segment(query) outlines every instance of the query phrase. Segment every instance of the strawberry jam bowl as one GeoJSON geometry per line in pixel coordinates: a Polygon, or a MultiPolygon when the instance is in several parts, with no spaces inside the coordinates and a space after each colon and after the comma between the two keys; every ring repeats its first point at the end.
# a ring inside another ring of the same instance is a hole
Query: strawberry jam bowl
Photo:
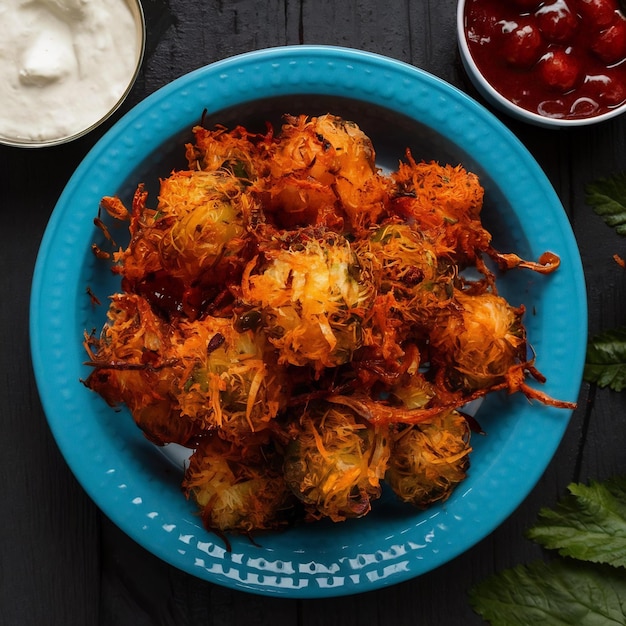
{"type": "Polygon", "coordinates": [[[517,119],[544,127],[563,127],[589,125],[605,121],[626,112],[626,15],[620,10],[618,0],[478,0],[459,0],[457,7],[457,30],[460,55],[467,75],[478,92],[489,104],[517,119]]]}

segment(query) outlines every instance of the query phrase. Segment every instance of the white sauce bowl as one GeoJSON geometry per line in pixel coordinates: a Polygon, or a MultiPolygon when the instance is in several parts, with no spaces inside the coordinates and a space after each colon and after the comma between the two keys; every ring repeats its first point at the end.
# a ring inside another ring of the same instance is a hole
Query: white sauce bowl
{"type": "Polygon", "coordinates": [[[3,83],[3,105],[0,111],[0,144],[29,148],[52,146],[68,142],[84,135],[99,126],[115,112],[125,100],[136,79],[143,60],[146,34],[145,21],[140,0],[6,0],[0,7],[0,19],[4,25],[0,37],[0,79],[3,83]]]}

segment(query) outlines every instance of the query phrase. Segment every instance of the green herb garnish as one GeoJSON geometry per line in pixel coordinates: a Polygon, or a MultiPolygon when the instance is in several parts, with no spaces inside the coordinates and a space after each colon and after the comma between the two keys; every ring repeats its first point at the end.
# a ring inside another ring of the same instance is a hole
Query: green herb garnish
{"type": "Polygon", "coordinates": [[[626,478],[615,478],[602,483],[592,482],[588,486],[574,483],[569,486],[569,494],[559,502],[554,509],[541,509],[537,524],[528,531],[527,536],[547,549],[557,551],[559,555],[548,561],[537,561],[501,572],[481,582],[470,590],[470,602],[474,610],[494,626],[526,626],[530,624],[564,626],[626,625],[626,478]]]}
{"type": "Polygon", "coordinates": [[[626,172],[622,172],[605,179],[600,179],[588,184],[586,188],[586,201],[594,210],[598,215],[602,217],[607,225],[614,227],[617,233],[626,236],[626,172]]]}
{"type": "Polygon", "coordinates": [[[605,331],[591,338],[587,345],[586,360],[583,374],[585,381],[596,384],[602,388],[607,387],[615,391],[621,391],[626,388],[626,325],[618,328],[605,331]]]}

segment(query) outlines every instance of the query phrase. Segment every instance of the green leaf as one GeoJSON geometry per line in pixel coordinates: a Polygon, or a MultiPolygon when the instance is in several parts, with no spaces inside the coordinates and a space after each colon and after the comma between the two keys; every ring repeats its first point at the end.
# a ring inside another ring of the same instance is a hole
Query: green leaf
{"type": "Polygon", "coordinates": [[[626,235],[626,172],[621,172],[608,178],[596,180],[586,186],[586,201],[594,210],[598,215],[602,217],[607,225],[615,228],[617,233],[621,235],[626,235]]]}
{"type": "Polygon", "coordinates": [[[474,610],[494,626],[626,626],[626,572],[606,566],[560,559],[550,563],[539,561],[507,570],[486,579],[470,590],[469,601],[474,610]]]}
{"type": "Polygon", "coordinates": [[[626,477],[611,479],[603,483],[592,482],[588,485],[572,484],[568,487],[570,494],[561,499],[554,509],[542,509],[539,514],[539,520],[527,533],[528,537],[549,549],[558,550],[559,554],[581,560],[608,564],[613,566],[626,568],[626,477]]]}
{"type": "Polygon", "coordinates": [[[585,381],[598,384],[602,388],[607,387],[619,392],[626,388],[626,327],[620,327],[602,332],[591,339],[587,346],[586,361],[583,376],[585,381]]]}

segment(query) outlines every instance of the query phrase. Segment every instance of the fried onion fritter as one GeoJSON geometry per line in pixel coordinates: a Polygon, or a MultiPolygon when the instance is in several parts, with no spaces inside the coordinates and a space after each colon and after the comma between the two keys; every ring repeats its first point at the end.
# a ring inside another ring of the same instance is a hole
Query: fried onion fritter
{"type": "Polygon", "coordinates": [[[96,218],[112,251],[93,245],[98,261],[112,259],[112,271],[121,278],[121,292],[112,295],[103,328],[83,338],[91,371],[84,383],[113,406],[125,405],[148,439],[159,446],[174,442],[190,448],[182,485],[185,495],[194,502],[206,527],[218,534],[278,529],[301,519],[342,521],[367,515],[386,483],[401,501],[423,508],[447,499],[469,470],[471,420],[462,410],[467,403],[494,391],[517,392],[549,405],[573,409],[575,404],[554,399],[527,384],[528,377],[544,383],[527,343],[523,306],[515,307],[498,293],[497,278],[487,259],[504,271],[518,268],[544,274],[558,270],[559,258],[549,251],[535,261],[496,251],[481,219],[484,191],[477,176],[460,166],[416,160],[408,149],[395,171],[385,175],[377,167],[373,142],[355,123],[327,113],[316,117],[286,115],[277,135],[269,125],[263,134],[241,127],[195,128],[185,151],[188,167],[163,179],[154,206],[142,184],[138,186],[129,209],[115,196],[102,198],[103,217],[96,218]],[[128,222],[129,244],[117,248],[105,219],[128,222]]]}
{"type": "Polygon", "coordinates": [[[456,411],[447,411],[428,422],[399,429],[392,439],[390,459],[385,479],[399,499],[420,508],[426,508],[435,502],[445,500],[450,496],[454,487],[466,477],[470,462],[470,430],[465,418],[456,411]]]}
{"type": "Polygon", "coordinates": [[[361,420],[348,408],[337,405],[330,405],[322,403],[308,408],[294,427],[295,435],[285,452],[283,469],[286,482],[294,494],[304,503],[309,519],[329,518],[334,521],[342,521],[349,518],[361,517],[370,511],[372,502],[380,497],[382,481],[386,471],[389,455],[388,427],[382,426],[372,426],[361,420]]]}

